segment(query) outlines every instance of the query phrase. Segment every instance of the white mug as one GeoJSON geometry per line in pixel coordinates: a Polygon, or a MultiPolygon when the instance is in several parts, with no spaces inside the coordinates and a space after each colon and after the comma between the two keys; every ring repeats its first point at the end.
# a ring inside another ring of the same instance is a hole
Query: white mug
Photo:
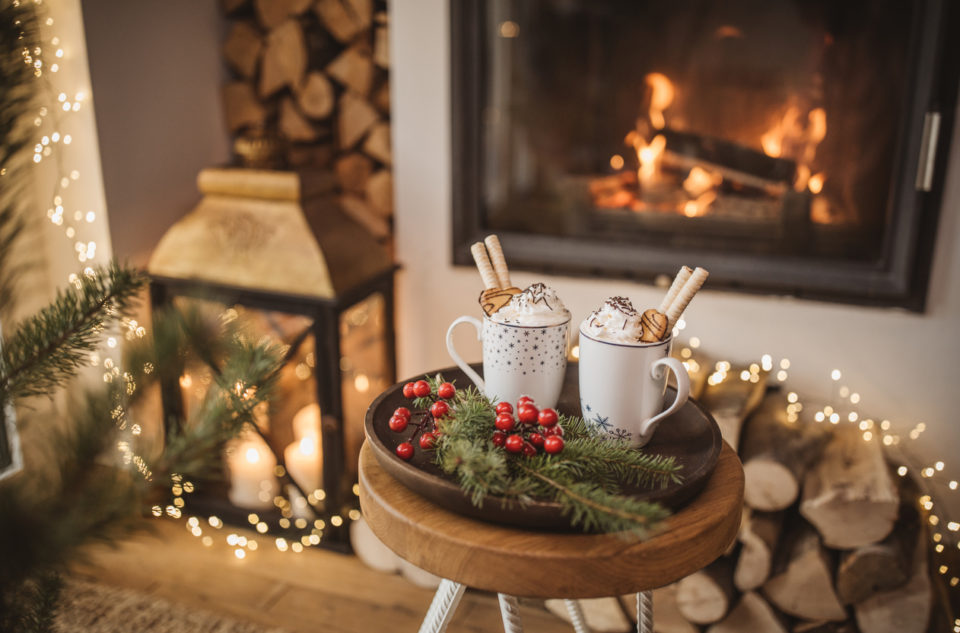
{"type": "Polygon", "coordinates": [[[682,363],[670,356],[672,337],[660,342],[634,345],[602,341],[592,338],[581,330],[579,345],[579,380],[582,417],[603,434],[626,440],[634,447],[641,447],[650,441],[658,424],[681,407],[688,399],[690,390],[689,377],[682,363]],[[677,380],[677,396],[671,405],[662,411],[667,381],[665,367],[673,371],[677,380]]]}
{"type": "Polygon", "coordinates": [[[567,359],[568,326],[569,320],[561,324],[542,326],[529,326],[499,323],[485,316],[482,323],[478,319],[468,316],[461,316],[453,321],[447,330],[446,343],[448,352],[457,365],[491,401],[515,403],[520,396],[530,396],[538,407],[555,407],[562,389],[567,359]],[[478,338],[482,344],[483,366],[483,379],[456,352],[452,338],[453,331],[460,323],[468,323],[476,327],[478,338]]]}

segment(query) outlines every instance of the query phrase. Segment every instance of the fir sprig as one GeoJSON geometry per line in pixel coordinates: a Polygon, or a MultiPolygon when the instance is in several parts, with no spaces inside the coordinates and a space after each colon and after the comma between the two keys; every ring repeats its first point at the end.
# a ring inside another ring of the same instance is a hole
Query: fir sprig
{"type": "MultiPolygon", "coordinates": [[[[674,458],[649,453],[629,447],[624,441],[601,437],[579,417],[561,416],[559,423],[564,430],[565,445],[561,453],[554,455],[541,454],[531,457],[509,454],[491,442],[496,414],[494,405],[474,387],[457,391],[451,402],[451,414],[439,422],[441,435],[436,447],[436,462],[444,471],[455,475],[460,485],[478,508],[490,494],[521,505],[536,499],[557,502],[573,524],[587,531],[617,532],[641,538],[654,533],[669,513],[663,506],[623,494],[623,485],[662,486],[681,481],[680,468],[674,458]]],[[[414,401],[415,408],[429,406],[428,398],[414,401]]],[[[434,388],[443,378],[438,376],[429,380],[434,388]]]]}
{"type": "Polygon", "coordinates": [[[132,308],[139,292],[146,282],[145,277],[135,269],[122,267],[115,263],[79,276],[76,284],[58,292],[54,302],[20,324],[9,339],[4,341],[0,361],[0,400],[11,401],[27,396],[47,394],[61,386],[76,373],[77,369],[89,363],[89,356],[100,343],[100,337],[108,323],[117,320],[132,308]]]}

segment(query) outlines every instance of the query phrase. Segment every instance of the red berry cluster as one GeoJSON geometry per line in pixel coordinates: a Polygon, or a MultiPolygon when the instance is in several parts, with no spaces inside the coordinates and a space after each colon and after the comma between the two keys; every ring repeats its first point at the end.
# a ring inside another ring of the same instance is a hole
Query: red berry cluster
{"type": "Polygon", "coordinates": [[[563,430],[558,423],[558,413],[552,408],[537,409],[532,398],[524,396],[517,401],[516,418],[512,404],[503,401],[496,405],[497,416],[494,423],[497,429],[492,436],[492,442],[499,447],[503,447],[507,452],[529,456],[536,455],[540,449],[549,454],[558,454],[564,449],[563,430]]]}
{"type": "MultiPolygon", "coordinates": [[[[429,450],[434,448],[438,439],[442,434],[437,425],[438,421],[449,413],[450,409],[449,405],[446,401],[453,397],[456,392],[454,385],[448,382],[440,383],[434,395],[429,384],[425,379],[414,382],[408,382],[403,387],[402,392],[405,397],[411,400],[433,396],[434,400],[428,410],[416,412],[418,419],[415,430],[411,437],[397,446],[396,453],[401,459],[408,460],[414,456],[414,448],[412,441],[419,435],[419,444],[422,450],[429,450]]],[[[399,433],[405,431],[411,423],[414,414],[406,407],[397,407],[387,424],[392,431],[399,433]]]]}

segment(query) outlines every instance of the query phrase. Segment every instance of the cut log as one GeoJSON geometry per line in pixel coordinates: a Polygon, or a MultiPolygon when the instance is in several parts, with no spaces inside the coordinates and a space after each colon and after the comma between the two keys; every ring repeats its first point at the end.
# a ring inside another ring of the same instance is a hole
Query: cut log
{"type": "Polygon", "coordinates": [[[390,61],[389,53],[388,26],[378,26],[375,30],[374,35],[373,58],[374,63],[379,67],[388,70],[390,61]]]}
{"type": "Polygon", "coordinates": [[[358,153],[351,153],[336,160],[335,170],[342,191],[364,195],[367,183],[373,170],[373,162],[367,157],[358,153]]]}
{"type": "Polygon", "coordinates": [[[296,145],[287,147],[285,153],[289,166],[299,168],[330,169],[333,160],[334,148],[328,144],[320,144],[315,143],[307,145],[296,145]]]}
{"type": "MultiPolygon", "coordinates": [[[[594,633],[622,633],[631,629],[631,622],[627,617],[618,599],[614,597],[579,600],[584,619],[590,631],[594,633]]],[[[565,600],[555,599],[545,600],[545,606],[547,610],[566,622],[572,622],[565,600]]]]}
{"type": "Polygon", "coordinates": [[[274,28],[285,21],[289,17],[303,13],[311,4],[312,0],[255,0],[254,4],[257,16],[261,24],[269,30],[274,28]]]}
{"type": "Polygon", "coordinates": [[[769,577],[772,570],[774,556],[783,521],[783,514],[751,511],[742,522],[738,537],[742,545],[734,573],[734,584],[740,591],[748,591],[760,587],[769,577]]]}
{"type": "Polygon", "coordinates": [[[362,29],[366,29],[371,26],[373,18],[373,0],[347,0],[347,4],[354,18],[360,25],[362,29]]]}
{"type": "Polygon", "coordinates": [[[913,563],[910,579],[905,585],[889,591],[879,592],[854,606],[857,625],[862,633],[923,633],[927,628],[931,613],[932,589],[928,571],[925,535],[921,529],[912,556],[913,563]]]}
{"type": "Polygon", "coordinates": [[[363,51],[362,47],[353,46],[342,53],[329,64],[325,69],[328,75],[360,96],[365,97],[369,95],[372,86],[374,69],[372,60],[369,54],[363,51]]]}
{"type": "Polygon", "coordinates": [[[697,624],[711,624],[722,620],[729,610],[735,598],[735,593],[732,579],[733,571],[733,562],[722,556],[705,568],[684,578],[677,583],[677,608],[688,621],[697,624]]]}
{"type": "MultiPolygon", "coordinates": [[[[655,633],[699,633],[699,628],[686,620],[677,608],[676,599],[677,585],[674,583],[653,591],[655,633]]],[[[636,594],[628,594],[620,597],[621,604],[625,612],[630,615],[631,620],[635,625],[636,613],[636,594]]]]}
{"type": "Polygon", "coordinates": [[[383,572],[396,572],[400,570],[400,557],[380,541],[369,527],[362,517],[350,523],[350,543],[354,552],[362,562],[371,568],[383,572]]]}
{"type": "Polygon", "coordinates": [[[366,28],[361,17],[353,7],[353,2],[346,2],[346,0],[319,0],[314,9],[320,20],[333,36],[341,43],[348,43],[362,31],[366,28]]]}
{"type": "Polygon", "coordinates": [[[363,149],[366,154],[387,165],[391,165],[392,157],[390,141],[390,127],[388,123],[379,123],[373,127],[364,144],[363,149]]]}
{"type": "Polygon", "coordinates": [[[222,87],[222,100],[227,125],[231,132],[236,132],[245,128],[256,127],[262,127],[267,116],[267,111],[257,98],[252,85],[245,82],[231,82],[222,87]]]}
{"type": "Polygon", "coordinates": [[[341,98],[339,104],[338,130],[339,134],[339,148],[346,149],[354,146],[378,120],[378,116],[375,110],[362,98],[347,91],[341,98]]]}
{"type": "Polygon", "coordinates": [[[298,111],[291,98],[285,97],[281,103],[280,107],[279,122],[279,129],[283,137],[294,142],[308,142],[316,140],[318,136],[318,132],[313,128],[308,120],[298,111]]]}
{"type": "Polygon", "coordinates": [[[304,84],[296,93],[298,105],[303,113],[307,116],[314,119],[324,119],[332,113],[335,102],[334,89],[329,80],[320,72],[311,72],[306,77],[304,84]]]}
{"type": "Polygon", "coordinates": [[[782,560],[776,563],[774,575],[762,586],[770,602],[785,613],[809,620],[841,621],[846,619],[846,613],[833,588],[833,565],[817,534],[810,526],[804,523],[785,543],[782,560]]]}
{"type": "Polygon", "coordinates": [[[882,542],[864,546],[842,553],[838,567],[836,580],[838,596],[844,604],[858,603],[879,592],[894,589],[904,584],[908,581],[912,567],[912,556],[920,528],[919,516],[912,500],[902,500],[899,509],[899,516],[890,534],[882,542]]]}
{"type": "Polygon", "coordinates": [[[342,209],[346,215],[365,228],[370,234],[379,239],[384,239],[390,236],[390,227],[389,223],[372,211],[365,201],[357,196],[349,195],[340,196],[339,202],[342,209]]]}
{"type": "Polygon", "coordinates": [[[393,214],[393,199],[392,172],[388,169],[382,169],[369,177],[367,181],[365,191],[367,200],[372,209],[384,218],[390,218],[393,214]]]}
{"type": "Polygon", "coordinates": [[[792,633],[858,633],[854,624],[850,622],[810,621],[801,621],[794,625],[792,629],[792,633]]]}
{"type": "Polygon", "coordinates": [[[386,80],[374,91],[371,102],[381,113],[388,115],[390,112],[391,99],[390,101],[390,87],[389,80],[386,80]]]}
{"type": "Polygon", "coordinates": [[[796,500],[808,468],[820,455],[830,435],[820,426],[800,422],[788,423],[786,411],[787,401],[782,395],[772,394],[765,398],[760,408],[746,423],[741,439],[740,454],[744,467],[745,483],[744,500],[750,507],[764,511],[775,511],[785,509],[796,500]]]}
{"type": "Polygon", "coordinates": [[[755,592],[748,592],[743,595],[740,600],[724,620],[709,627],[706,633],[788,633],[782,621],[766,601],[755,592]]]}
{"type": "Polygon", "coordinates": [[[891,477],[878,440],[865,441],[857,427],[851,426],[837,427],[833,438],[824,450],[821,459],[806,475],[800,513],[818,529],[826,545],[833,548],[848,549],[878,542],[889,534],[897,517],[899,505],[898,491],[891,477]]]}
{"type": "Polygon", "coordinates": [[[262,33],[249,21],[237,21],[232,26],[223,46],[223,56],[228,65],[236,72],[245,78],[252,79],[256,71],[257,66],[263,47],[262,33]]]}
{"type": "Polygon", "coordinates": [[[261,66],[259,92],[261,97],[266,98],[285,86],[298,87],[302,82],[307,63],[307,52],[302,30],[297,20],[290,19],[268,33],[261,66]]]}
{"type": "MultiPolygon", "coordinates": [[[[716,384],[707,384],[697,400],[711,412],[719,427],[723,438],[734,450],[738,450],[741,428],[745,419],[749,417],[762,401],[765,393],[768,371],[759,371],[756,382],[734,378],[722,381],[716,384]]],[[[740,375],[740,370],[733,370],[734,375],[740,375]]]]}

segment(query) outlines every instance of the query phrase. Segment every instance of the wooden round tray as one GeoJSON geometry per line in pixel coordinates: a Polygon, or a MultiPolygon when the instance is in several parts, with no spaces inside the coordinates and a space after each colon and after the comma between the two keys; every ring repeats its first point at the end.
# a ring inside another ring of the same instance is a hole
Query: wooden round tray
{"type": "MultiPolygon", "coordinates": [[[[415,455],[410,461],[401,460],[395,453],[396,446],[412,435],[412,429],[398,434],[389,429],[387,423],[395,408],[411,404],[402,396],[402,382],[389,388],[370,405],[365,417],[365,431],[368,442],[382,468],[410,489],[446,509],[481,520],[514,526],[559,531],[581,531],[571,526],[558,503],[537,501],[522,505],[494,496],[488,496],[481,507],[475,507],[461,489],[453,476],[445,474],[434,464],[432,451],[422,451],[415,441],[415,455]]],[[[655,489],[624,486],[624,492],[640,499],[659,502],[676,511],[701,491],[715,467],[722,447],[720,431],[712,416],[694,400],[689,400],[680,410],[660,423],[651,441],[643,450],[675,458],[682,466],[683,481],[655,489]]],[[[565,377],[565,383],[557,409],[563,413],[579,416],[578,364],[569,363],[565,377]]],[[[439,370],[445,379],[462,388],[473,384],[458,367],[439,370]]],[[[672,400],[675,391],[668,388],[667,399],[672,400]]]]}

